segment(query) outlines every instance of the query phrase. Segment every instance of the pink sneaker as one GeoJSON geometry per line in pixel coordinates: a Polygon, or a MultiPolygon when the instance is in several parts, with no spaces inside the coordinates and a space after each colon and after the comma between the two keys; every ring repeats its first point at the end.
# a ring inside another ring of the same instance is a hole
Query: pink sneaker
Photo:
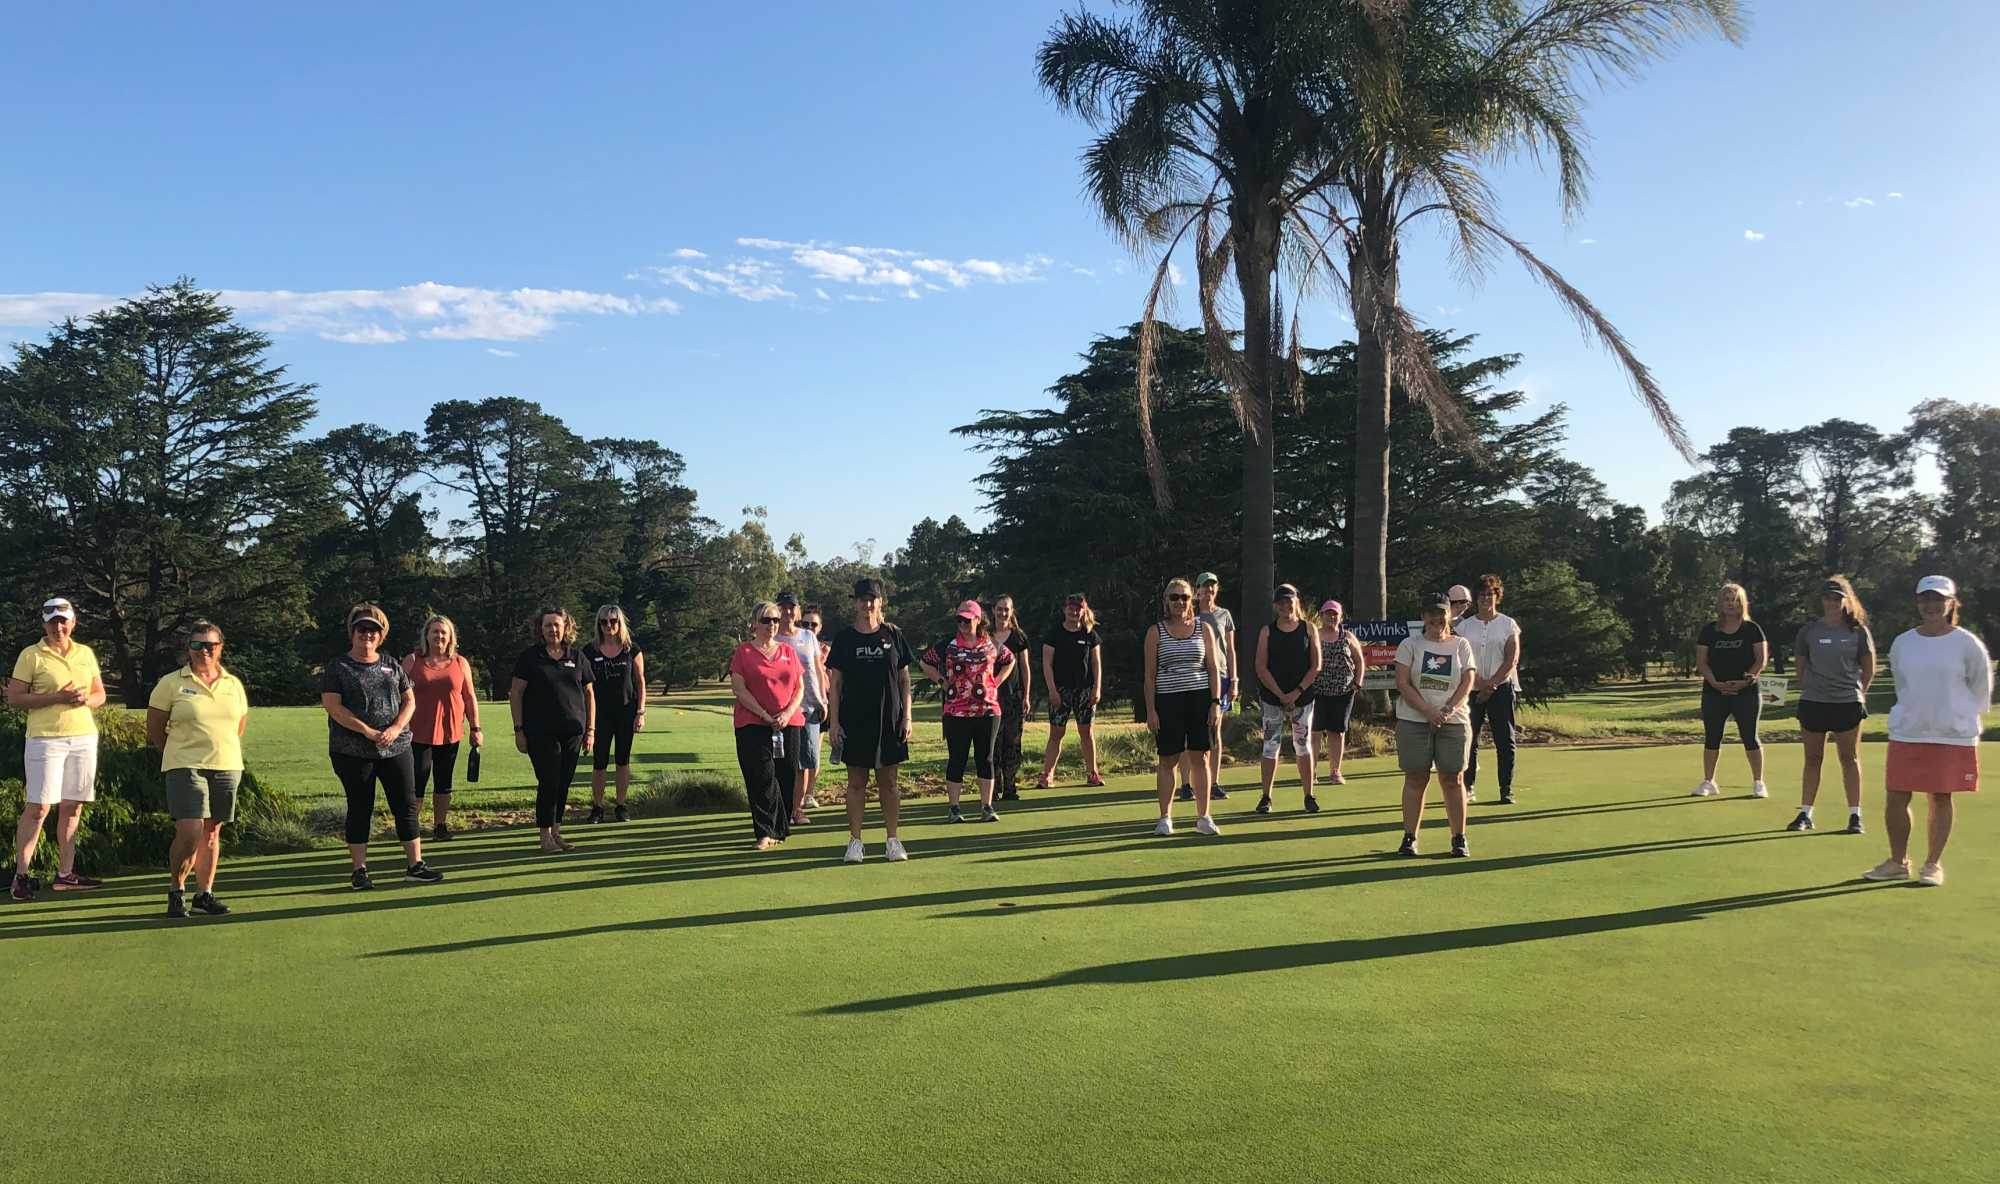
{"type": "Polygon", "coordinates": [[[103,887],[103,882],[73,871],[66,875],[60,874],[53,878],[51,887],[57,892],[94,890],[103,887]]]}

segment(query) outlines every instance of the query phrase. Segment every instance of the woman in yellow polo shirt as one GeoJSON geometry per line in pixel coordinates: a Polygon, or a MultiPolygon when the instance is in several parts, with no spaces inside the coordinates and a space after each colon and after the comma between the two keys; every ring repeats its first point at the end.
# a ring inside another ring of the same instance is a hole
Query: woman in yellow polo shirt
{"type": "Polygon", "coordinates": [[[198,621],[187,630],[187,664],[159,680],[149,698],[147,721],[148,743],[161,750],[169,810],[175,824],[175,837],[169,852],[170,876],[167,916],[182,919],[188,915],[183,886],[191,867],[198,887],[191,906],[195,911],[218,916],[231,912],[213,893],[222,825],[234,819],[236,794],[243,771],[241,739],[247,724],[247,697],[240,681],[221,666],[223,630],[208,621],[198,621]]]}
{"type": "Polygon", "coordinates": [[[75,842],[83,805],[93,800],[98,731],[92,710],[106,702],[98,661],[90,647],[72,638],[76,615],[69,600],[57,597],[42,606],[43,640],[22,650],[4,692],[8,706],[27,711],[25,751],[24,808],[17,828],[15,873],[11,885],[12,901],[33,901],[37,885],[29,873],[50,807],[58,807],[59,871],[52,886],[57,892],[96,889],[103,884],[75,870],[75,842]]]}

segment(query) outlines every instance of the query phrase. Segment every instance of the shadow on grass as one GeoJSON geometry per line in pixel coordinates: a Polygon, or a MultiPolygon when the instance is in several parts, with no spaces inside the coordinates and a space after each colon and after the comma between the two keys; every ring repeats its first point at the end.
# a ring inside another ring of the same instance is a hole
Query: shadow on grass
{"type": "Polygon", "coordinates": [[[1073,969],[1037,979],[973,985],[860,1000],[822,1008],[807,1014],[846,1015],[877,1013],[994,996],[1086,985],[1129,985],[1192,980],[1495,947],[1694,921],[1735,911],[1815,901],[1873,889],[1879,885],[1845,882],[1582,916],[1370,938],[1337,939],[1127,961],[1073,969]]]}

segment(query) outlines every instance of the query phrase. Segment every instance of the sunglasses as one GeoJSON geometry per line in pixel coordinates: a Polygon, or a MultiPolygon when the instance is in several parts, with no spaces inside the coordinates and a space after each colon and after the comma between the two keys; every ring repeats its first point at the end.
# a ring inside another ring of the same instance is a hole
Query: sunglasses
{"type": "Polygon", "coordinates": [[[807,629],[816,631],[821,627],[821,622],[817,620],[807,620],[800,623],[807,629]]]}
{"type": "Polygon", "coordinates": [[[1186,594],[1180,593],[1174,593],[1167,596],[1167,600],[1174,603],[1185,602],[1191,598],[1186,594]]]}
{"type": "Polygon", "coordinates": [[[350,628],[352,633],[382,633],[382,628],[379,623],[364,620],[353,624],[350,628]]]}
{"type": "Polygon", "coordinates": [[[760,617],[757,623],[767,626],[774,626],[780,623],[780,618],[773,616],[760,617]]]}
{"type": "Polygon", "coordinates": [[[205,653],[221,649],[223,643],[211,641],[193,641],[188,644],[188,649],[194,652],[205,653]]]}

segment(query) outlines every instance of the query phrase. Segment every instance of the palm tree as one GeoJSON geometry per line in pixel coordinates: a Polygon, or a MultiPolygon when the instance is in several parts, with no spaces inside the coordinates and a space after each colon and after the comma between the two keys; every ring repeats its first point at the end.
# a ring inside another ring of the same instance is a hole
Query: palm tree
{"type": "Polygon", "coordinates": [[[1347,0],[1345,32],[1326,39],[1342,56],[1327,67],[1346,82],[1355,119],[1328,174],[1335,184],[1314,189],[1313,215],[1326,227],[1326,245],[1342,250],[1356,332],[1361,403],[1357,413],[1352,592],[1358,617],[1380,617],[1387,609],[1388,437],[1392,383],[1434,405],[1435,366],[1417,326],[1400,300],[1400,240],[1405,230],[1427,216],[1446,219],[1456,261],[1468,277],[1481,274],[1496,257],[1512,255],[1619,361],[1644,406],[1675,449],[1693,464],[1693,446],[1654,377],[1603,313],[1553,268],[1498,224],[1480,165],[1515,153],[1553,157],[1566,216],[1577,214],[1585,200],[1588,172],[1581,116],[1581,84],[1630,75],[1685,40],[1709,31],[1737,41],[1741,31],[1737,0],[1347,0]]]}
{"type": "Polygon", "coordinates": [[[1339,5],[1325,0],[1133,0],[1133,17],[1115,21],[1081,12],[1061,18],[1038,53],[1039,81],[1059,105],[1100,131],[1083,155],[1086,188],[1103,218],[1136,250],[1161,247],[1142,319],[1138,371],[1138,417],[1156,502],[1166,508],[1173,499],[1152,433],[1150,389],[1157,346],[1156,317],[1173,298],[1173,254],[1191,235],[1209,363],[1227,385],[1244,445],[1240,581],[1243,588],[1241,639],[1251,646],[1270,613],[1264,594],[1275,584],[1272,401],[1280,380],[1302,399],[1296,310],[1287,336],[1281,287],[1291,281],[1294,311],[1320,285],[1346,288],[1307,212],[1328,203],[1344,134],[1352,122],[1346,84],[1324,66],[1340,58],[1338,39],[1348,35],[1339,5]],[[1241,347],[1225,323],[1224,283],[1233,274],[1241,347]]]}

